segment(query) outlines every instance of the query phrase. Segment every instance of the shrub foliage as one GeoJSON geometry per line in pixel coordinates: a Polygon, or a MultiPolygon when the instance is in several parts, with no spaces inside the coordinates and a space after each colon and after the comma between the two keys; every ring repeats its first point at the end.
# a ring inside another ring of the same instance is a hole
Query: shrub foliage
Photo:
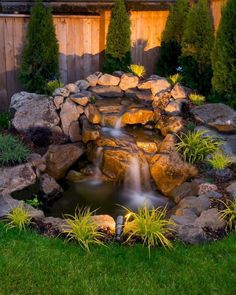
{"type": "Polygon", "coordinates": [[[110,73],[115,72],[113,71],[120,70],[127,71],[129,66],[131,62],[131,42],[130,35],[131,37],[130,20],[129,15],[126,9],[124,0],[116,0],[113,8],[107,37],[107,41],[105,53],[105,60],[103,66],[105,72],[110,73]]]}
{"type": "Polygon", "coordinates": [[[157,65],[157,73],[162,76],[167,76],[175,74],[177,69],[179,65],[178,59],[181,54],[181,45],[184,27],[184,23],[189,9],[188,0],[177,0],[176,4],[171,7],[170,13],[168,17],[166,27],[163,33],[160,51],[160,58],[157,65]]]}
{"type": "Polygon", "coordinates": [[[0,166],[9,166],[17,164],[19,164],[24,161],[29,154],[30,152],[28,148],[24,146],[24,145],[20,140],[15,137],[11,135],[0,135],[0,166]]]}
{"type": "Polygon", "coordinates": [[[44,7],[41,0],[38,0],[32,9],[27,34],[27,41],[23,50],[21,68],[19,78],[26,90],[31,92],[44,93],[47,85],[47,82],[53,79],[58,79],[59,74],[58,67],[58,61],[59,51],[58,42],[56,38],[55,29],[53,23],[52,15],[50,10],[44,7]]]}
{"type": "Polygon", "coordinates": [[[183,69],[183,75],[184,81],[186,85],[201,92],[202,93],[207,94],[210,92],[211,86],[212,71],[210,55],[212,50],[214,40],[213,27],[210,16],[210,14],[207,0],[199,0],[195,5],[194,3],[188,14],[186,19],[183,37],[182,42],[182,53],[180,58],[180,62],[183,69]]]}
{"type": "Polygon", "coordinates": [[[228,0],[225,7],[222,11],[222,16],[220,24],[217,32],[215,45],[212,53],[212,57],[213,77],[212,82],[213,90],[221,96],[225,102],[229,103],[234,106],[236,106],[236,46],[236,0],[228,0]]]}

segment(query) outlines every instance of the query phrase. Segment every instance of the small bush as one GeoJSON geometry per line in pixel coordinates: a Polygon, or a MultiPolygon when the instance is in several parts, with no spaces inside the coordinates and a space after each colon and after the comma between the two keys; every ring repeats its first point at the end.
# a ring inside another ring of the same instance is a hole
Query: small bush
{"type": "Polygon", "coordinates": [[[9,228],[16,228],[20,230],[25,230],[27,226],[28,227],[30,223],[32,218],[31,217],[26,209],[24,209],[23,204],[20,204],[19,206],[11,210],[11,212],[7,215],[6,220],[7,222],[6,227],[9,228]]]}
{"type": "Polygon", "coordinates": [[[146,72],[145,67],[141,65],[135,64],[131,64],[129,68],[130,68],[131,72],[135,75],[140,78],[144,76],[146,72]]]}
{"type": "Polygon", "coordinates": [[[176,147],[177,151],[181,152],[183,156],[184,160],[192,164],[196,163],[198,161],[202,161],[210,154],[212,154],[219,150],[219,146],[223,144],[222,143],[218,141],[216,141],[213,137],[209,136],[204,136],[206,133],[206,131],[198,131],[190,132],[190,131],[185,134],[183,134],[179,138],[180,141],[176,144],[176,147]]]}
{"type": "Polygon", "coordinates": [[[0,112],[0,131],[1,129],[5,130],[3,129],[8,129],[10,124],[10,116],[8,112],[0,112]]]}
{"type": "Polygon", "coordinates": [[[20,140],[15,137],[11,135],[0,135],[0,166],[9,166],[19,164],[26,160],[26,159],[30,152],[30,150],[26,147],[24,145],[20,140]]]}
{"type": "Polygon", "coordinates": [[[229,156],[225,154],[221,151],[217,151],[219,152],[214,153],[210,159],[208,161],[210,165],[211,165],[213,169],[220,170],[222,170],[228,167],[231,162],[231,160],[229,156]]]}
{"type": "Polygon", "coordinates": [[[236,233],[236,196],[234,196],[234,200],[233,201],[229,200],[225,201],[227,202],[222,201],[226,208],[220,211],[220,216],[222,219],[227,221],[227,226],[228,226],[230,230],[234,230],[236,233]]]}
{"type": "Polygon", "coordinates": [[[181,82],[182,80],[182,75],[179,73],[177,73],[173,75],[170,75],[167,79],[171,84],[173,86],[177,85],[176,84],[181,82]]]}
{"type": "Polygon", "coordinates": [[[143,244],[147,246],[149,251],[150,256],[150,248],[159,245],[165,246],[163,247],[171,248],[172,244],[168,237],[172,232],[174,230],[170,226],[175,224],[167,219],[166,218],[166,208],[159,208],[150,210],[146,207],[138,209],[138,214],[126,208],[127,212],[128,212],[123,231],[123,235],[127,237],[125,242],[129,242],[133,238],[139,238],[142,240],[143,244]]]}
{"type": "Polygon", "coordinates": [[[103,245],[103,243],[100,239],[104,238],[104,234],[98,231],[97,226],[92,220],[91,217],[95,211],[91,212],[90,209],[87,208],[82,210],[78,210],[76,211],[74,216],[70,215],[65,215],[65,219],[67,224],[64,229],[64,232],[70,240],[76,240],[83,249],[87,251],[90,251],[89,246],[90,244],[94,244],[103,245]]]}
{"type": "Polygon", "coordinates": [[[190,101],[194,104],[197,105],[201,105],[205,103],[205,96],[197,94],[198,93],[191,93],[189,96],[190,101]]]}
{"type": "Polygon", "coordinates": [[[58,88],[64,87],[64,84],[58,80],[51,80],[53,81],[49,81],[47,84],[45,91],[46,94],[51,95],[52,95],[54,91],[58,88]]]}

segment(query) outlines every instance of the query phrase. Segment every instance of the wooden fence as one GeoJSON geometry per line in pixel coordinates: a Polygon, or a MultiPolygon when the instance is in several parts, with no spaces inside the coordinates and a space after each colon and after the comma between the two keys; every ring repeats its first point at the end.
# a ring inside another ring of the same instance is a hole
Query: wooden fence
{"type": "MultiPolygon", "coordinates": [[[[72,82],[84,77],[91,73],[98,71],[101,67],[110,17],[110,11],[104,11],[98,16],[76,16],[66,15],[54,16],[54,20],[57,37],[59,42],[60,56],[60,68],[61,78],[64,83],[72,82]]],[[[29,17],[25,15],[7,15],[2,14],[0,17],[0,110],[8,107],[10,98],[14,93],[21,90],[22,88],[17,78],[22,48],[25,40],[27,25],[29,17]]],[[[162,31],[164,30],[168,14],[168,11],[131,11],[132,49],[132,62],[142,64],[146,67],[148,74],[154,73],[158,57],[162,31]]],[[[217,26],[220,18],[220,9],[221,5],[224,0],[213,0],[212,5],[213,18],[215,26],[217,26]]]]}

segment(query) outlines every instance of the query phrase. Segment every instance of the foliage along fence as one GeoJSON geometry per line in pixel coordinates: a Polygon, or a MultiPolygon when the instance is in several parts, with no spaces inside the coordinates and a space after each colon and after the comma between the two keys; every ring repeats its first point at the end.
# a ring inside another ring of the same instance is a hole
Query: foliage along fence
{"type": "MultiPolygon", "coordinates": [[[[60,68],[61,80],[65,83],[72,82],[84,77],[93,72],[98,71],[101,67],[110,17],[110,11],[104,11],[98,16],[68,16],[66,15],[54,16],[54,20],[60,51],[60,68]]],[[[0,17],[0,110],[8,107],[10,98],[14,93],[22,89],[17,77],[22,47],[24,43],[29,16],[23,15],[12,15],[2,14],[0,17]]],[[[156,63],[157,63],[162,32],[165,27],[168,11],[131,11],[132,49],[132,62],[144,65],[149,75],[155,73],[156,63]]],[[[216,28],[219,22],[221,6],[224,0],[213,0],[212,7],[213,22],[216,28]]]]}

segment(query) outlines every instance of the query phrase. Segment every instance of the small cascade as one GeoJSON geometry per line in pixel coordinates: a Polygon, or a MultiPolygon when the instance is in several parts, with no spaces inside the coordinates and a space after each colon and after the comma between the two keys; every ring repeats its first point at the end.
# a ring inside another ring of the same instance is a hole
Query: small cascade
{"type": "Polygon", "coordinates": [[[146,206],[150,208],[155,207],[157,199],[153,192],[151,188],[150,175],[148,163],[145,159],[140,160],[138,156],[135,156],[130,159],[130,164],[125,177],[124,188],[124,194],[126,199],[128,200],[127,205],[131,210],[137,210],[138,208],[146,206]]]}
{"type": "Polygon", "coordinates": [[[96,151],[95,161],[94,162],[95,168],[95,172],[93,178],[94,182],[98,183],[102,182],[102,173],[100,168],[102,163],[103,149],[102,147],[98,147],[96,151]]]}

